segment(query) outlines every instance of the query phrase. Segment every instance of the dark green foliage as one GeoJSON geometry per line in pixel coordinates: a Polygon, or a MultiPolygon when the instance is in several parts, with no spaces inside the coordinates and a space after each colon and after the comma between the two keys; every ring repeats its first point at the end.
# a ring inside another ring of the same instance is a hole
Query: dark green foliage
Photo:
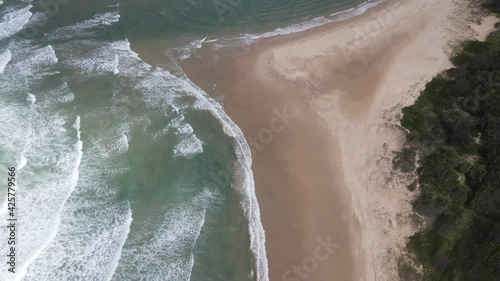
{"type": "MultiPolygon", "coordinates": [[[[414,105],[403,109],[402,126],[409,130],[411,143],[421,151],[420,167],[417,171],[422,193],[414,207],[424,213],[435,215],[435,219],[429,227],[411,237],[407,246],[424,267],[424,280],[442,280],[464,281],[473,280],[500,281],[500,32],[493,32],[486,42],[468,41],[462,46],[463,50],[452,58],[456,67],[433,79],[426,87],[414,105]]],[[[406,164],[410,155],[407,147],[394,161],[395,166],[411,170],[411,166],[406,164]]],[[[500,9],[500,0],[494,2],[495,7],[500,9]]]]}
{"type": "Polygon", "coordinates": [[[490,0],[489,2],[483,5],[486,8],[495,13],[500,13],[500,0],[490,0]]]}
{"type": "Polygon", "coordinates": [[[417,281],[422,280],[422,276],[420,272],[418,272],[416,268],[415,268],[411,259],[412,258],[402,257],[398,262],[398,273],[400,280],[405,281],[417,281]]]}
{"type": "Polygon", "coordinates": [[[411,147],[405,147],[401,152],[397,152],[393,162],[394,167],[400,170],[405,173],[409,173],[414,171],[416,167],[415,163],[416,157],[416,152],[415,148],[411,147]]]}

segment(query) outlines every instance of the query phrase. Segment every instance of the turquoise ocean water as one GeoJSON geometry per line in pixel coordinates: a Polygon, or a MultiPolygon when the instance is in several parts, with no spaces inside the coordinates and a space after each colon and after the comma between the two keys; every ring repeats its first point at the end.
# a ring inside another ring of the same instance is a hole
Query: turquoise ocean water
{"type": "MultiPolygon", "coordinates": [[[[0,175],[5,171],[3,182],[7,181],[7,166],[17,167],[17,221],[16,274],[7,273],[7,241],[0,240],[0,280],[32,280],[40,281],[71,280],[231,280],[268,280],[264,231],[254,190],[250,152],[241,132],[218,105],[183,74],[178,63],[191,55],[206,41],[223,46],[233,44],[246,45],[265,37],[298,31],[361,12],[373,2],[341,14],[337,13],[362,4],[351,0],[190,0],[182,1],[160,0],[40,0],[0,0],[0,175]],[[131,40],[146,40],[151,37],[167,37],[173,45],[164,51],[173,63],[161,68],[146,63],[130,46],[131,40]]],[[[0,190],[0,226],[7,222],[6,189],[0,190]]],[[[8,237],[7,228],[1,227],[0,237],[8,237]]]]}

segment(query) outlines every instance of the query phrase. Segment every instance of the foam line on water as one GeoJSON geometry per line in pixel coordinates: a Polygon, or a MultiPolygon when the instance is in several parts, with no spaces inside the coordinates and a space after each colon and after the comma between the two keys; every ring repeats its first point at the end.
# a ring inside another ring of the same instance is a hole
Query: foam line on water
{"type": "Polygon", "coordinates": [[[123,241],[123,234],[128,225],[128,206],[124,204],[115,204],[112,199],[113,195],[92,185],[98,183],[102,188],[104,183],[96,180],[94,175],[88,174],[86,179],[91,181],[84,183],[83,189],[92,189],[91,192],[99,194],[101,202],[96,201],[97,197],[91,200],[85,199],[81,190],[71,198],[64,211],[63,222],[56,238],[42,255],[33,263],[23,281],[56,280],[103,280],[114,269],[113,264],[120,246],[123,241]]]}
{"type": "MultiPolygon", "coordinates": [[[[23,280],[24,281],[53,280],[101,280],[112,273],[116,261],[130,224],[130,207],[128,203],[117,199],[117,186],[109,183],[108,179],[122,170],[119,165],[111,167],[111,163],[115,163],[117,155],[111,155],[104,157],[100,154],[98,146],[103,145],[98,143],[87,147],[81,161],[78,184],[71,196],[66,202],[61,215],[61,221],[57,235],[43,253],[33,262],[23,280]]],[[[115,132],[107,132],[116,136],[115,132]]],[[[90,118],[86,114],[85,119],[90,118]]]]}
{"type": "Polygon", "coordinates": [[[12,54],[11,54],[10,50],[7,49],[7,50],[0,53],[0,75],[5,69],[5,68],[12,58],[12,54]]]}
{"type": "Polygon", "coordinates": [[[6,214],[8,210],[7,209],[7,205],[8,201],[7,200],[7,196],[5,196],[0,205],[0,217],[2,217],[6,214]]]}
{"type": "MultiPolygon", "coordinates": [[[[70,131],[66,132],[67,115],[54,108],[32,104],[36,100],[33,95],[28,94],[29,103],[19,99],[19,94],[25,92],[28,85],[38,83],[38,78],[53,74],[53,66],[58,60],[51,45],[44,45],[30,46],[28,42],[11,40],[9,44],[12,50],[10,55],[11,59],[0,77],[0,83],[7,86],[0,99],[0,115],[4,117],[0,122],[9,134],[5,137],[0,138],[0,143],[9,163],[16,163],[19,172],[18,185],[18,197],[25,198],[17,205],[19,220],[34,222],[22,227],[18,232],[18,238],[24,246],[18,248],[17,276],[9,276],[9,280],[18,280],[22,278],[31,262],[38,256],[54,237],[57,227],[53,224],[57,217],[57,210],[63,206],[76,182],[70,180],[76,176],[71,169],[74,165],[78,166],[81,158],[82,146],[79,135],[79,118],[75,121],[77,140],[76,145],[70,131]],[[40,206],[37,202],[45,202],[40,206]],[[56,196],[48,198],[51,194],[56,196]]],[[[54,91],[50,90],[48,95],[42,101],[50,100],[54,91]]],[[[5,213],[1,212],[0,217],[5,219],[5,213]]],[[[4,250],[5,245],[1,245],[0,249],[4,250]]],[[[0,232],[4,236],[3,228],[0,232]]],[[[0,268],[4,270],[4,264],[0,268]]]]}
{"type": "MultiPolygon", "coordinates": [[[[111,277],[120,257],[120,251],[130,230],[131,216],[129,205],[115,204],[116,195],[113,191],[115,187],[107,184],[99,175],[105,174],[110,177],[125,170],[117,166],[116,159],[113,160],[113,165],[102,163],[128,149],[128,141],[126,135],[119,132],[116,141],[110,143],[111,147],[105,147],[100,143],[86,147],[86,158],[82,161],[83,153],[79,157],[78,161],[83,163],[79,170],[82,174],[77,177],[78,187],[74,187],[69,197],[64,203],[57,227],[55,236],[51,235],[48,242],[43,245],[44,250],[37,253],[37,258],[32,261],[23,280],[99,280],[108,273],[111,277]],[[100,197],[87,200],[87,196],[96,196],[100,197]],[[100,149],[107,153],[103,158],[100,149]],[[113,166],[109,170],[101,168],[113,166]]],[[[55,105],[69,101],[67,85],[63,84],[62,89],[45,94],[40,95],[40,101],[29,106],[51,110],[55,109],[55,105]]],[[[85,48],[95,49],[101,47],[109,47],[108,43],[92,42],[84,46],[81,41],[76,41],[73,50],[67,50],[60,46],[66,43],[56,45],[58,51],[64,59],[60,62],[64,64],[70,59],[76,56],[85,48]]],[[[65,173],[56,180],[56,185],[61,185],[63,189],[51,186],[45,186],[39,189],[51,195],[66,195],[68,182],[65,173]]],[[[80,116],[72,127],[76,129],[77,145],[76,150],[81,152],[82,146],[81,139],[80,116]]],[[[44,243],[47,238],[46,229],[43,233],[31,235],[30,241],[40,240],[44,243]]],[[[64,148],[63,155],[51,155],[53,151],[45,152],[47,157],[58,158],[68,154],[64,148]]],[[[83,119],[103,117],[97,109],[96,115],[86,114],[83,119]]],[[[51,197],[45,201],[57,201],[59,206],[60,198],[51,197]]],[[[47,224],[42,220],[38,223],[53,226],[52,217],[47,224]]],[[[42,114],[45,118],[50,119],[51,114],[42,114]]],[[[107,137],[111,136],[113,132],[107,132],[107,137]]],[[[40,166],[49,166],[42,162],[40,166]]],[[[46,216],[39,216],[46,220],[46,216]]],[[[48,113],[45,109],[42,113],[48,113]]],[[[64,121],[59,124],[64,125],[64,121]]],[[[27,195],[25,201],[28,202],[27,195]]]]}
{"type": "Polygon", "coordinates": [[[28,23],[30,18],[32,14],[30,11],[33,5],[28,5],[20,9],[7,8],[6,13],[0,20],[0,40],[9,37],[19,31],[28,23]]]}
{"type": "Polygon", "coordinates": [[[83,144],[81,140],[80,121],[80,116],[77,116],[73,128],[76,130],[77,140],[75,144],[74,150],[76,153],[75,162],[73,168],[73,173],[70,179],[69,185],[71,189],[67,193],[59,209],[55,212],[56,214],[53,230],[47,238],[45,242],[42,247],[37,250],[20,266],[16,275],[15,281],[19,281],[23,279],[26,274],[30,264],[34,262],[48,247],[54,240],[56,236],[60,226],[61,222],[61,214],[64,207],[76,187],[78,181],[79,175],[79,168],[83,154],[83,144]]]}
{"type": "Polygon", "coordinates": [[[204,205],[209,204],[211,199],[202,193],[190,201],[173,206],[164,205],[155,210],[155,214],[164,213],[157,218],[153,216],[146,216],[135,224],[135,228],[142,228],[142,232],[134,232],[134,235],[129,237],[123,249],[122,259],[112,279],[116,281],[127,280],[166,280],[189,281],[194,265],[193,249],[204,225],[206,212],[204,205]]]}
{"type": "Polygon", "coordinates": [[[202,218],[199,223],[197,228],[198,230],[196,234],[195,235],[191,250],[190,267],[187,280],[191,280],[191,276],[194,266],[195,261],[194,256],[194,249],[198,240],[199,236],[200,238],[201,231],[205,223],[206,217],[206,210],[204,207],[203,211],[202,218]]]}
{"type": "Polygon", "coordinates": [[[265,245],[265,232],[261,221],[259,205],[256,196],[253,175],[251,168],[252,162],[250,148],[241,130],[229,117],[223,110],[221,105],[211,98],[201,89],[186,77],[184,77],[185,85],[193,93],[203,102],[202,108],[209,109],[213,116],[223,125],[223,129],[226,134],[233,138],[235,151],[238,161],[238,165],[235,172],[235,177],[237,189],[243,196],[241,204],[246,220],[247,218],[250,238],[250,247],[254,257],[254,264],[256,275],[258,281],[269,281],[268,270],[268,263],[265,245]]]}
{"type": "Polygon", "coordinates": [[[5,80],[8,84],[10,90],[19,89],[17,90],[25,92],[31,82],[35,82],[41,78],[52,75],[57,74],[57,70],[53,66],[59,61],[52,46],[50,45],[42,46],[44,45],[28,46],[22,43],[16,43],[12,45],[11,53],[12,59],[6,67],[6,69],[2,75],[5,76],[5,80]]]}
{"type": "MultiPolygon", "coordinates": [[[[48,248],[53,249],[53,241],[59,242],[60,236],[61,220],[63,216],[67,227],[67,215],[62,213],[64,209],[68,209],[67,205],[79,180],[80,164],[83,156],[80,123],[80,116],[76,118],[73,127],[76,131],[76,143],[74,143],[73,129],[67,129],[67,114],[53,105],[61,103],[58,98],[59,92],[50,91],[40,95],[40,101],[35,104],[36,98],[29,93],[28,98],[29,103],[21,101],[19,107],[23,106],[29,109],[36,109],[37,113],[32,122],[37,128],[35,144],[22,152],[20,165],[24,173],[22,179],[30,184],[20,193],[24,199],[22,206],[23,219],[35,222],[30,226],[20,230],[19,237],[24,246],[24,251],[19,252],[20,257],[18,267],[21,271],[15,280],[23,278],[27,280],[56,280],[52,278],[43,279],[44,274],[52,275],[38,266],[29,277],[25,275],[30,273],[31,264],[35,263],[39,264],[46,256],[48,248]],[[27,149],[29,163],[22,165],[22,160],[27,149]],[[40,227],[40,232],[36,232],[36,227],[40,227]],[[51,167],[49,171],[41,168],[51,167]],[[34,156],[38,159],[31,161],[34,156]],[[74,165],[76,169],[71,171],[74,165]]],[[[12,52],[16,65],[12,69],[10,62],[5,72],[9,73],[8,77],[2,75],[2,86],[4,81],[9,85],[17,85],[21,90],[25,90],[16,79],[8,79],[22,77],[35,85],[39,82],[36,78],[44,78],[37,74],[45,71],[46,67],[55,64],[58,60],[51,45],[45,46],[25,46],[28,42],[16,42],[20,48],[12,48],[12,52]]],[[[124,134],[119,144],[128,144],[124,134]]],[[[75,252],[86,249],[76,246],[75,252]]],[[[16,93],[16,87],[12,87],[12,92],[16,93]]],[[[106,242],[106,233],[102,232],[106,242]]],[[[66,246],[63,250],[71,249],[66,246]]],[[[131,224],[127,220],[125,225],[131,224]]],[[[126,237],[122,237],[122,244],[126,237]]],[[[106,266],[105,271],[110,268],[106,266]]],[[[15,124],[19,126],[24,124],[15,124]]]]}
{"type": "Polygon", "coordinates": [[[87,38],[91,40],[95,37],[97,29],[100,28],[110,26],[118,22],[120,17],[118,10],[95,15],[91,18],[75,24],[70,26],[60,27],[51,32],[46,35],[50,41],[54,40],[83,39],[87,38]]]}
{"type": "Polygon", "coordinates": [[[26,99],[28,101],[32,104],[34,104],[36,101],[36,96],[30,93],[28,93],[28,95],[26,99]]]}
{"type": "Polygon", "coordinates": [[[97,42],[86,40],[76,40],[63,44],[60,47],[64,52],[71,53],[71,56],[64,61],[64,65],[76,71],[78,75],[84,78],[98,77],[104,74],[112,74],[119,77],[127,77],[132,81],[145,75],[150,72],[151,66],[144,63],[139,59],[138,55],[129,49],[130,42],[126,39],[124,40],[109,42],[97,42]]]}
{"type": "Polygon", "coordinates": [[[321,16],[305,22],[291,25],[283,28],[278,28],[272,31],[261,34],[253,34],[247,33],[234,37],[223,37],[207,41],[215,41],[214,48],[217,49],[228,46],[247,46],[262,39],[274,36],[291,34],[307,30],[337,21],[344,20],[364,13],[370,8],[378,5],[387,0],[369,0],[362,3],[355,7],[326,16],[321,16]]]}
{"type": "Polygon", "coordinates": [[[119,70],[118,68],[119,62],[119,58],[118,54],[115,54],[113,62],[113,71],[112,71],[114,75],[119,74],[119,70]]]}
{"type": "Polygon", "coordinates": [[[181,47],[173,47],[166,49],[164,54],[174,61],[178,63],[188,58],[198,49],[200,49],[205,42],[209,43],[210,42],[216,41],[217,40],[206,41],[207,37],[206,35],[205,37],[200,39],[196,39],[192,41],[187,44],[183,44],[183,46],[181,47]]]}
{"type": "Polygon", "coordinates": [[[189,135],[182,137],[181,138],[179,143],[175,145],[173,153],[175,158],[176,157],[181,157],[190,158],[194,156],[195,155],[203,153],[203,148],[201,140],[197,138],[195,134],[189,134],[189,135]]]}
{"type": "MultiPolygon", "coordinates": [[[[30,116],[30,109],[21,104],[12,103],[12,94],[7,90],[0,95],[0,123],[0,145],[0,149],[4,153],[0,159],[1,160],[0,167],[6,167],[15,164],[16,168],[18,171],[23,168],[23,162],[24,154],[31,135],[30,116]]],[[[4,216],[7,212],[7,196],[4,196],[0,205],[0,217],[4,216]]],[[[0,78],[4,78],[1,74],[0,78]]],[[[4,194],[2,191],[0,194],[4,194]]],[[[0,79],[0,84],[2,83],[0,79]]]]}
{"type": "Polygon", "coordinates": [[[130,232],[130,227],[132,223],[133,220],[132,215],[132,211],[130,206],[130,202],[127,202],[128,206],[128,210],[127,217],[124,224],[125,229],[120,243],[119,246],[119,250],[116,254],[113,262],[111,266],[111,270],[110,271],[105,279],[105,280],[110,281],[113,277],[117,268],[118,268],[119,262],[122,256],[124,246],[130,232]]]}
{"type": "MultiPolygon", "coordinates": [[[[24,147],[20,155],[19,159],[17,163],[17,170],[21,170],[25,167],[27,163],[27,159],[25,156],[29,143],[27,142],[24,147]]],[[[32,133],[30,129],[29,132],[27,136],[27,139],[30,139],[32,133]]]]}
{"type": "MultiPolygon", "coordinates": [[[[191,125],[187,123],[181,123],[184,119],[183,117],[180,122],[171,122],[169,127],[173,127],[176,129],[176,133],[180,139],[179,143],[175,146],[173,151],[174,157],[184,157],[189,158],[197,154],[203,153],[203,148],[201,140],[197,138],[191,125]]],[[[180,119],[175,119],[172,121],[177,121],[180,119]]]]}
{"type": "MultiPolygon", "coordinates": [[[[17,165],[19,171],[23,169],[26,165],[27,163],[27,159],[25,155],[27,151],[29,145],[29,141],[27,141],[25,145],[24,146],[23,150],[22,150],[18,160],[17,165]]],[[[26,139],[29,140],[30,140],[32,135],[32,130],[30,126],[26,139]]]]}

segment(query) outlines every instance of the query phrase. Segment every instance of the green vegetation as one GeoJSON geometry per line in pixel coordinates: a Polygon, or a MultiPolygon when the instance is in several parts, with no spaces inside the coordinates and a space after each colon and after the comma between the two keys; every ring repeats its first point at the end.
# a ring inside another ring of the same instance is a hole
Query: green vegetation
{"type": "MultiPolygon", "coordinates": [[[[408,244],[409,250],[423,267],[424,280],[483,281],[500,281],[500,30],[490,35],[486,42],[470,41],[464,43],[460,52],[452,58],[455,67],[436,77],[428,84],[414,105],[403,109],[402,126],[409,130],[410,143],[419,150],[421,156],[417,172],[421,195],[414,205],[416,210],[432,217],[434,221],[425,229],[411,237],[408,244]]],[[[411,171],[412,167],[409,163],[414,156],[406,149],[395,161],[395,165],[411,171]]],[[[490,6],[500,9],[500,0],[490,6]]],[[[408,268],[404,268],[403,272],[408,272],[408,268]]]]}
{"type": "Polygon", "coordinates": [[[484,7],[496,13],[500,13],[500,0],[492,0],[485,4],[484,3],[484,7]]]}
{"type": "Polygon", "coordinates": [[[405,147],[401,152],[397,152],[395,157],[393,161],[393,166],[401,171],[405,173],[410,173],[414,171],[416,167],[415,164],[416,153],[416,149],[413,147],[405,147]]]}

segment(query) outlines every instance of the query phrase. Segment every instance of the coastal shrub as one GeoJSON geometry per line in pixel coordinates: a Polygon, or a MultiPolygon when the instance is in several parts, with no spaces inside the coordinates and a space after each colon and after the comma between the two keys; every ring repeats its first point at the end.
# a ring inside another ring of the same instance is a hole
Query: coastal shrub
{"type": "Polygon", "coordinates": [[[401,257],[398,261],[398,273],[400,280],[405,281],[418,281],[422,280],[422,275],[420,271],[415,267],[415,263],[412,257],[401,257]]]}
{"type": "Polygon", "coordinates": [[[410,173],[414,171],[416,167],[415,163],[416,159],[416,149],[413,147],[406,147],[401,151],[396,153],[396,155],[393,161],[393,164],[394,168],[398,169],[404,173],[410,173]]]}
{"type": "MultiPolygon", "coordinates": [[[[421,154],[417,171],[421,194],[414,204],[415,209],[425,215],[431,215],[432,223],[425,229],[411,236],[407,245],[410,252],[423,267],[423,280],[464,280],[500,281],[500,31],[491,34],[485,42],[466,41],[452,59],[455,68],[448,70],[428,83],[414,105],[404,108],[401,125],[409,131],[409,141],[421,154]]],[[[394,166],[412,169],[407,164],[409,157],[409,149],[405,148],[394,161],[394,166]]],[[[496,8],[500,7],[500,0],[495,2],[496,8]]],[[[408,268],[403,268],[401,272],[408,272],[408,268]]]]}
{"type": "Polygon", "coordinates": [[[484,4],[483,3],[483,7],[484,7],[489,10],[495,13],[500,13],[500,0],[491,0],[484,4]]]}

